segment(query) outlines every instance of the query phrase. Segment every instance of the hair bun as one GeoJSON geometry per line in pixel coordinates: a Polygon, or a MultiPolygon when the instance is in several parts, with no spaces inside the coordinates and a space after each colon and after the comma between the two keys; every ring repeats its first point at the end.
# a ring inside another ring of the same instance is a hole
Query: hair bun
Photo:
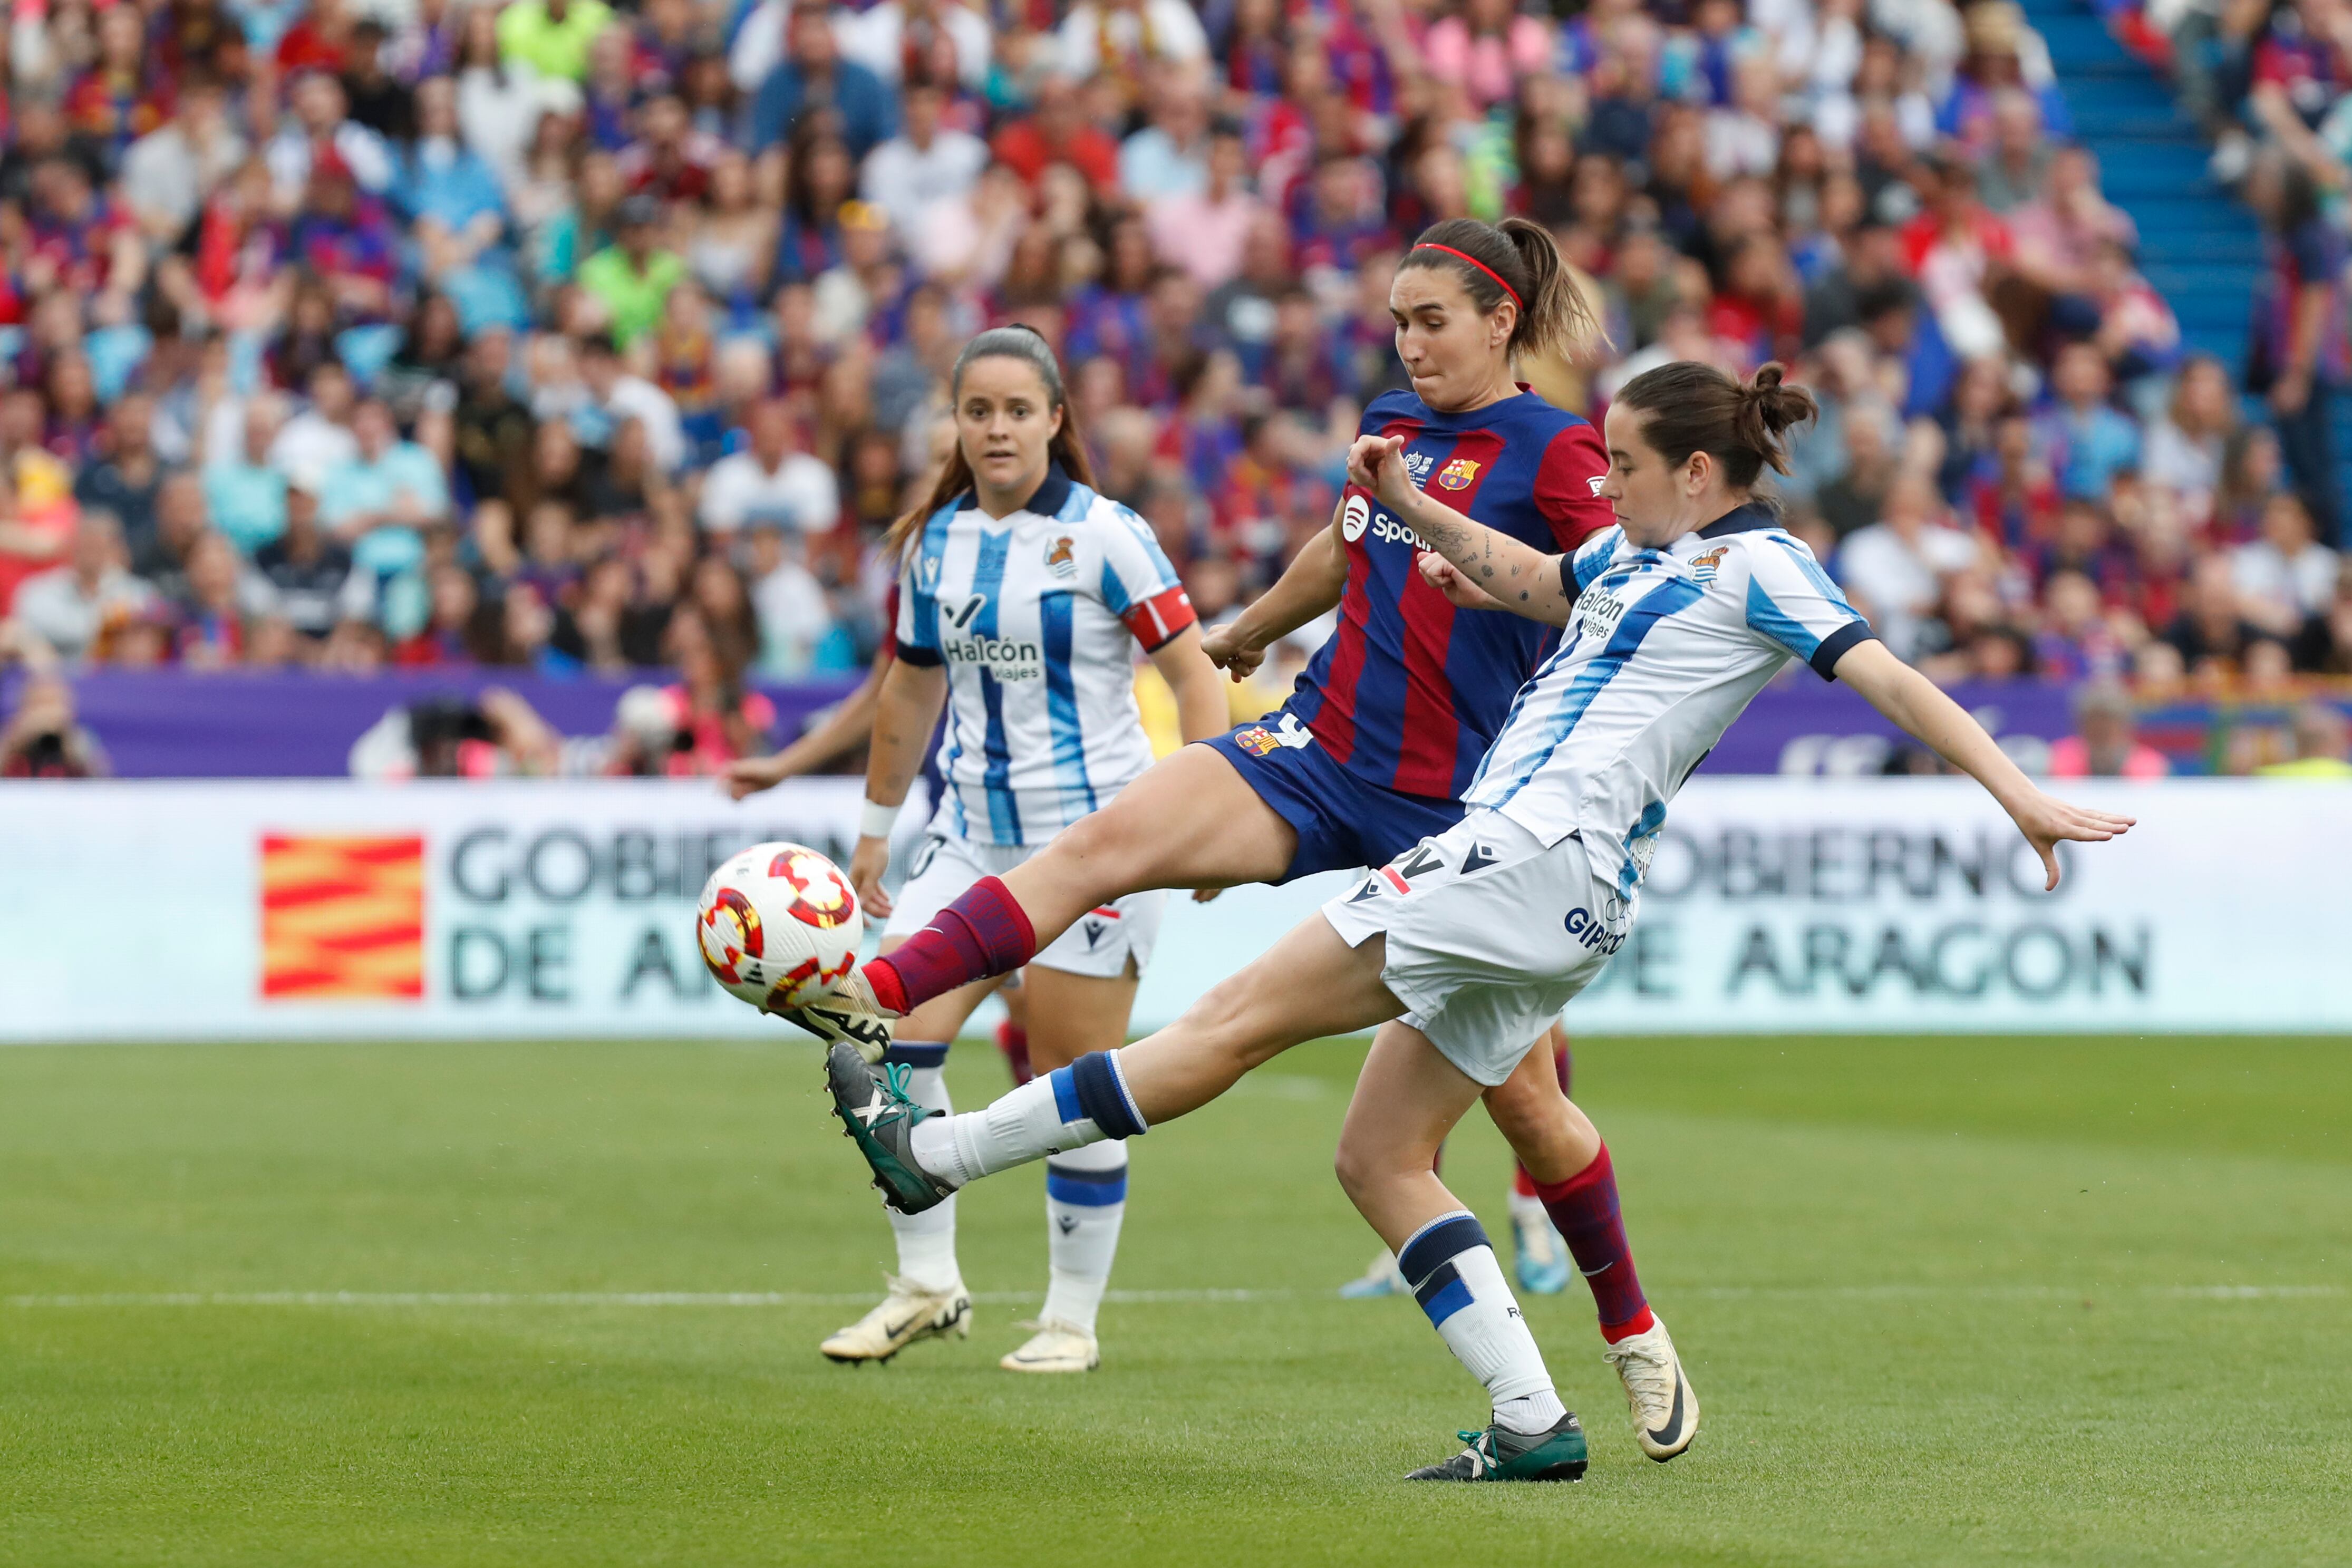
{"type": "Polygon", "coordinates": [[[1770,362],[1759,368],[1750,381],[1741,388],[1743,399],[1751,408],[1763,431],[1772,437],[1817,415],[1818,404],[1807,390],[1784,384],[1785,367],[1780,362],[1770,362]]]}

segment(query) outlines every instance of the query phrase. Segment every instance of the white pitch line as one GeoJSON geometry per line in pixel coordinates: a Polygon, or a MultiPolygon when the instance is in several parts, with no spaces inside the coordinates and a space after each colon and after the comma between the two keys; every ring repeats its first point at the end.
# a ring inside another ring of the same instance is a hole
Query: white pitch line
{"type": "MultiPolygon", "coordinates": [[[[572,1292],[339,1291],[209,1292],[178,1291],[0,1296],[0,1307],[20,1310],[191,1307],[464,1308],[764,1308],[850,1305],[872,1300],[872,1292],[703,1292],[661,1291],[572,1292]]],[[[2223,1301],[2331,1298],[2347,1295],[2347,1286],[2325,1284],[2080,1287],[2036,1285],[1959,1286],[1885,1284],[1822,1287],[1698,1287],[1668,1290],[1671,1297],[1718,1300],[2093,1299],[2119,1293],[2162,1299],[2223,1301]]],[[[1322,1295],[1276,1288],[1110,1290],[1105,1300],[1125,1304],[1211,1304],[1286,1300],[1322,1295]]],[[[977,1292],[975,1301],[1022,1305],[1040,1300],[1037,1292],[977,1292]]]]}

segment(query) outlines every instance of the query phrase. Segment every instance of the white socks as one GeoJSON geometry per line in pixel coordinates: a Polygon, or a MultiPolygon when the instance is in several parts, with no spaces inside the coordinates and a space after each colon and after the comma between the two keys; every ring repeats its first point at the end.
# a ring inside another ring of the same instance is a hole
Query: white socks
{"type": "MultiPolygon", "coordinates": [[[[955,1248],[956,1199],[951,1195],[935,1206],[913,1215],[885,1208],[897,1242],[899,1277],[909,1284],[932,1291],[953,1291],[962,1286],[955,1248]]],[[[941,1066],[911,1067],[908,1079],[908,1097],[927,1109],[944,1115],[953,1111],[941,1066]]],[[[916,1044],[909,1055],[930,1048],[916,1044]]]]}
{"type": "Polygon", "coordinates": [[[1095,1332],[1098,1308],[1108,1280],[1123,1219],[1127,1190],[1128,1157],[1126,1142],[1108,1140],[1049,1157],[1045,1178],[1051,1281],[1040,1319],[1065,1322],[1091,1335],[1095,1332]]]}
{"type": "Polygon", "coordinates": [[[1116,1052],[1091,1054],[1014,1089],[978,1111],[924,1120],[912,1130],[909,1147],[915,1160],[930,1174],[956,1186],[1010,1167],[1116,1138],[1137,1135],[1148,1130],[1125,1087],[1116,1052]]]}
{"type": "Polygon", "coordinates": [[[1488,1389],[1497,1424],[1518,1433],[1546,1431],[1565,1415],[1540,1353],[1507,1286],[1500,1265],[1479,1222],[1466,1211],[1457,1211],[1423,1225],[1399,1250],[1399,1267],[1428,1317],[1456,1358],[1488,1389]]]}

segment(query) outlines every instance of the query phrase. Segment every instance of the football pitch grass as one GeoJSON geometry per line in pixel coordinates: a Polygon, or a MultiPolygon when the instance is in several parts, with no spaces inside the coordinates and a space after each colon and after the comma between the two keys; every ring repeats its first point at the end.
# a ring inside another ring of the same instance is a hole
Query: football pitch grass
{"type": "MultiPolygon", "coordinates": [[[[2339,1040],[1583,1041],[1578,1090],[1612,1142],[1644,1284],[1681,1343],[1706,1412],[1696,1447],[1663,1468],[1638,1456],[1582,1290],[1524,1304],[1594,1454],[1578,1486],[1412,1487],[1401,1473],[1447,1455],[1484,1403],[1407,1298],[1344,1303],[1331,1293],[1374,1249],[1328,1168],[1360,1047],[1335,1042],[1293,1051],[1219,1104],[1142,1139],[1098,1373],[1029,1379],[996,1370],[1044,1282],[1041,1175],[1033,1169],[987,1182],[962,1199],[963,1266],[982,1301],[971,1341],[918,1345],[882,1370],[827,1364],[814,1343],[873,1300],[889,1249],[877,1204],[825,1113],[814,1047],[665,1044],[104,1047],[0,1049],[0,1564],[1171,1564],[2352,1563],[2352,1045],[2339,1040]]],[[[1449,1152],[1446,1176],[1503,1243],[1506,1157],[1476,1112],[1449,1152]]],[[[965,1105],[1003,1087],[995,1053],[967,1044],[950,1072],[965,1105]]]]}

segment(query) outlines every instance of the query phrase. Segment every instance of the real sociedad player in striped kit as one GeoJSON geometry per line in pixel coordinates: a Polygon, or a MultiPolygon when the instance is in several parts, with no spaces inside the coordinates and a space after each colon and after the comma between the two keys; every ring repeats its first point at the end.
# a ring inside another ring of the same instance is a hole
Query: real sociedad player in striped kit
{"type": "MultiPolygon", "coordinates": [[[[1138,645],[1171,686],[1188,740],[1222,732],[1228,717],[1221,681],[1204,656],[1185,590],[1146,524],[1094,489],[1052,350],[1034,331],[1012,326],[983,332],[963,350],[950,374],[958,441],[928,503],[901,520],[886,541],[902,565],[895,653],[877,690],[867,774],[867,818],[849,871],[866,909],[887,917],[883,950],[889,952],[976,882],[1017,867],[1074,822],[1117,797],[1153,760],[1132,689],[1138,645]],[[922,762],[944,703],[950,715],[940,768],[946,790],[895,903],[883,889],[891,825],[922,762]]],[[[1102,901],[1060,938],[1028,957],[1032,1053],[1041,1071],[1123,1042],[1139,978],[1150,957],[1165,894],[1151,889],[1102,901]]],[[[1046,1176],[1050,1285],[1034,1334],[999,1363],[1018,1372],[1085,1372],[1098,1363],[1097,1314],[1121,1230],[1129,1171],[1122,1145],[1104,1144],[1049,1163],[1046,1176]]],[[[884,1361],[920,1339],[969,1332],[971,1305],[957,1259],[953,1204],[919,1214],[890,1213],[899,1262],[882,1303],[822,1343],[836,1362],[884,1361]]],[[[885,1059],[918,1102],[946,1111],[943,1058],[967,1016],[995,985],[992,979],[948,990],[912,1013],[885,1059]]]]}
{"type": "MultiPolygon", "coordinates": [[[[1282,881],[1331,868],[1383,865],[1459,820],[1462,799],[1517,689],[1558,640],[1553,628],[1490,610],[1459,611],[1415,569],[1422,548],[1412,530],[1361,486],[1350,486],[1327,531],[1307,545],[1275,588],[1206,641],[1211,658],[1241,677],[1277,638],[1335,607],[1340,623],[1281,712],[1172,755],[1023,866],[976,883],[898,948],[865,968],[851,994],[800,1010],[803,1026],[875,1055],[900,1016],[959,987],[1018,966],[1091,909],[1135,889],[1282,881]]],[[[1460,219],[1434,225],[1400,261],[1391,289],[1397,348],[1413,387],[1373,401],[1360,432],[1402,441],[1406,468],[1432,502],[1475,515],[1529,548],[1561,552],[1610,524],[1609,508],[1597,497],[1608,463],[1594,427],[1516,384],[1513,366],[1564,353],[1593,330],[1549,234],[1516,218],[1497,226],[1460,219]]],[[[1630,1393],[1679,1383],[1672,1344],[1650,1310],[1626,1240],[1610,1154],[1591,1123],[1563,1094],[1549,1060],[1537,1055],[1485,1098],[1591,1289],[1609,1356],[1630,1393]]],[[[1684,1450],[1696,1429],[1695,1406],[1680,1420],[1653,1419],[1640,1428],[1643,1450],[1662,1460],[1684,1450]]]]}
{"type": "MultiPolygon", "coordinates": [[[[970,1181],[1056,1151],[1132,1135],[1208,1103],[1255,1067],[1302,1040],[1377,1026],[1339,1143],[1339,1174],[1361,1214],[1390,1243],[1447,1348],[1487,1387],[1493,1415],[1462,1452],[1412,1479],[1468,1481],[1569,1479],[1585,1469],[1585,1436],[1563,1405],[1476,1223],[1428,1168],[1434,1148],[1483,1090],[1516,1072],[1535,1030],[1595,977],[1637,917],[1641,881],[1674,795],[1759,690],[1793,658],[1839,680],[1987,789],[2059,880],[2058,842],[2113,839],[2132,819],[2065,804],[2039,790],[1964,710],[1885,648],[1807,551],[1751,493],[1764,466],[1785,468],[1780,434],[1814,407],[1769,364],[1746,385],[1709,366],[1683,361],[1633,377],[1608,412],[1608,496],[1621,522],[1570,555],[1549,554],[1460,515],[1412,486],[1396,437],[1361,436],[1349,453],[1349,475],[1432,544],[1418,570],[1459,606],[1506,610],[1568,630],[1562,647],[1522,689],[1467,795],[1464,819],[1333,900],[1165,1030],[957,1118],[933,1118],[896,1097],[847,1044],[828,1053],[836,1109],[893,1202],[919,1210],[970,1181]]],[[[1667,1387],[1628,1386],[1638,1423],[1681,1421],[1691,1398],[1677,1361],[1667,1387]]]]}

